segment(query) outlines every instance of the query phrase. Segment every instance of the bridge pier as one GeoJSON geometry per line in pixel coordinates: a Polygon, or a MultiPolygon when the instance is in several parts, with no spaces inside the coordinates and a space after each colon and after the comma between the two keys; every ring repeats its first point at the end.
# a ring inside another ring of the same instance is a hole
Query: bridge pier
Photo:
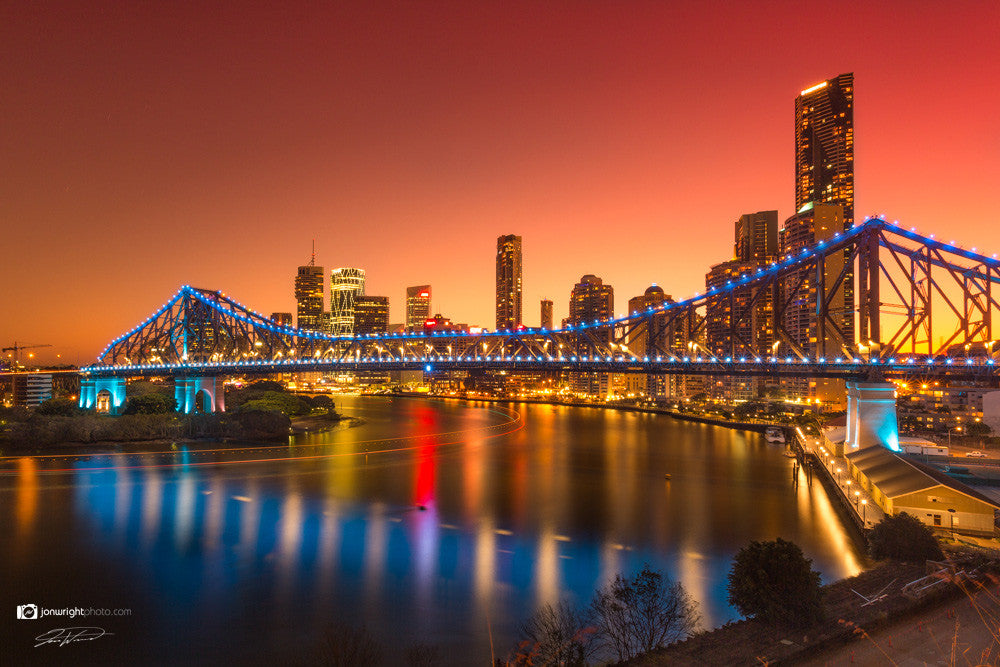
{"type": "Polygon", "coordinates": [[[880,445],[894,451],[900,451],[896,410],[895,387],[892,383],[847,381],[847,402],[845,454],[858,449],[874,445],[880,445]]]}
{"type": "Polygon", "coordinates": [[[206,413],[225,412],[225,394],[222,376],[176,376],[174,380],[175,386],[175,397],[179,411],[187,414],[200,411],[206,413]]]}
{"type": "Polygon", "coordinates": [[[92,409],[102,413],[120,414],[124,408],[126,400],[126,382],[124,378],[118,377],[81,377],[79,407],[83,409],[92,409]]]}

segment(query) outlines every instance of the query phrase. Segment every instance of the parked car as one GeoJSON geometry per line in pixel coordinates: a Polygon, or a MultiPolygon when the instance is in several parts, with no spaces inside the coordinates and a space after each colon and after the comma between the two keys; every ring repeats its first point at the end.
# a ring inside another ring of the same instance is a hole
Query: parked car
{"type": "Polygon", "coordinates": [[[985,454],[978,450],[973,450],[967,454],[967,457],[981,458],[986,456],[985,454]]]}

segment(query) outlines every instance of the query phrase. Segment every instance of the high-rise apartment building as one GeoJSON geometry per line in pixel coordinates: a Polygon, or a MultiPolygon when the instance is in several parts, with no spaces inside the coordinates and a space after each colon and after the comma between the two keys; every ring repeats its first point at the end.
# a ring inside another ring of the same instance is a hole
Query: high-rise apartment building
{"type": "MultiPolygon", "coordinates": [[[[853,116],[854,84],[853,73],[846,73],[812,86],[802,91],[795,101],[795,210],[801,212],[811,203],[838,205],[842,208],[842,231],[854,226],[854,135],[853,116]]],[[[838,325],[842,330],[845,338],[853,345],[855,328],[854,317],[854,274],[853,265],[849,266],[842,288],[845,307],[838,325]]],[[[845,250],[845,260],[849,260],[849,250],[845,250]]]]}
{"type": "Polygon", "coordinates": [[[540,303],[540,327],[551,330],[553,327],[553,301],[549,299],[542,299],[540,303]]]}
{"type": "Polygon", "coordinates": [[[365,270],[357,268],[336,268],[331,271],[330,297],[330,334],[347,336],[354,334],[354,311],[356,298],[365,294],[365,270]]]}
{"type": "MultiPolygon", "coordinates": [[[[806,268],[784,279],[782,298],[784,305],[782,324],[789,338],[798,350],[778,350],[779,356],[784,352],[795,354],[799,352],[812,359],[823,357],[834,358],[845,354],[845,348],[853,347],[853,304],[845,284],[850,266],[844,266],[850,260],[837,252],[825,260],[821,276],[814,269],[806,268]],[[821,322],[817,315],[821,288],[827,295],[826,319],[821,322]],[[840,285],[835,285],[838,279],[844,280],[840,285]],[[819,276],[823,285],[816,284],[819,276]]],[[[780,248],[782,255],[797,254],[803,249],[830,238],[843,229],[843,208],[839,205],[815,203],[807,203],[797,214],[786,220],[780,234],[780,248]]],[[[790,398],[817,398],[826,404],[843,402],[843,381],[819,380],[810,381],[793,379],[781,382],[790,398]]]]}
{"type": "Polygon", "coordinates": [[[431,285],[421,285],[407,288],[406,295],[406,330],[410,332],[417,331],[422,331],[425,321],[430,317],[431,297],[431,285]]]}
{"type": "MultiPolygon", "coordinates": [[[[828,301],[827,311],[830,320],[824,324],[820,337],[817,303],[819,296],[815,270],[806,268],[785,278],[783,299],[786,303],[783,314],[783,325],[791,340],[809,357],[835,357],[843,354],[843,347],[853,344],[853,337],[848,338],[842,323],[853,314],[849,309],[846,291],[841,284],[836,290],[834,284],[845,267],[845,259],[840,253],[826,258],[823,270],[823,278],[828,301]]],[[[781,255],[793,255],[822,241],[828,240],[843,229],[843,208],[837,204],[805,204],[797,214],[787,219],[781,232],[781,255]]]]}
{"type": "MultiPolygon", "coordinates": [[[[640,323],[632,330],[627,343],[628,350],[641,359],[647,355],[658,356],[658,352],[669,348],[671,341],[666,339],[666,318],[663,313],[652,315],[640,323]]],[[[625,379],[628,393],[648,396],[652,398],[665,398],[671,395],[671,385],[675,383],[676,375],[656,374],[644,375],[630,372],[625,379]]],[[[672,297],[666,294],[662,288],[654,284],[645,290],[644,294],[630,299],[628,305],[630,314],[641,314],[650,309],[656,309],[667,303],[673,303],[672,297]]]]}
{"type": "MultiPolygon", "coordinates": [[[[574,325],[609,319],[614,315],[614,301],[613,287],[605,285],[599,277],[587,273],[573,288],[570,299],[568,323],[574,325]]],[[[611,376],[606,373],[575,373],[572,382],[574,391],[591,395],[607,395],[611,388],[611,376]]],[[[611,329],[602,333],[610,341],[611,329]]]]}
{"type": "Polygon", "coordinates": [[[514,330],[523,324],[522,313],[522,237],[514,235],[504,235],[497,238],[496,271],[496,329],[514,330]]]}
{"type": "Polygon", "coordinates": [[[736,222],[735,227],[734,259],[753,262],[759,264],[766,264],[774,260],[778,253],[778,210],[771,210],[742,215],[736,222]]]}
{"type": "Polygon", "coordinates": [[[802,91],[795,101],[795,119],[796,211],[812,201],[843,206],[845,230],[854,225],[854,138],[853,115],[854,86],[853,73],[846,73],[813,86],[802,91]]]}
{"type": "MultiPolygon", "coordinates": [[[[777,210],[743,214],[734,224],[734,259],[714,265],[706,275],[706,293],[712,295],[706,299],[705,352],[721,358],[764,355],[771,347],[776,335],[772,290],[768,289],[755,291],[751,288],[730,289],[742,279],[775,260],[779,250],[777,210]]],[[[706,388],[713,396],[731,401],[748,400],[757,396],[760,383],[755,379],[719,377],[712,380],[706,388]]]]}
{"type": "Polygon", "coordinates": [[[604,285],[601,278],[591,274],[587,274],[582,277],[580,282],[575,285],[572,291],[569,306],[569,323],[574,324],[589,323],[595,320],[609,319],[613,316],[614,299],[613,288],[609,285],[604,285]]]}
{"type": "Polygon", "coordinates": [[[354,317],[353,330],[356,335],[371,334],[384,334],[389,332],[389,308],[388,297],[382,296],[360,296],[355,299],[354,306],[354,317]]]}
{"type": "Polygon", "coordinates": [[[297,327],[304,329],[318,331],[322,328],[322,320],[324,301],[324,267],[312,264],[300,266],[295,281],[295,297],[297,305],[297,327]]]}

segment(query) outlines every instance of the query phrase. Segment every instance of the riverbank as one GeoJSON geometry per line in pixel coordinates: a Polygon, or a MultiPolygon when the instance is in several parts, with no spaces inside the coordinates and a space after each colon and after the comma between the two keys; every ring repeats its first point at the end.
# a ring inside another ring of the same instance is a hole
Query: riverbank
{"type": "Polygon", "coordinates": [[[298,432],[288,417],[278,412],[249,411],[245,412],[183,415],[177,414],[143,414],[115,416],[86,414],[68,416],[32,414],[26,421],[5,423],[0,438],[0,451],[9,454],[40,454],[73,451],[84,453],[112,450],[125,451],[138,447],[168,447],[181,443],[233,440],[269,444],[287,443],[290,433],[316,430],[324,424],[329,427],[339,423],[340,416],[317,415],[302,418],[298,432]]]}
{"type": "Polygon", "coordinates": [[[364,424],[366,420],[356,417],[350,417],[338,414],[336,418],[332,418],[326,415],[297,417],[291,420],[290,432],[294,435],[309,433],[314,433],[343,428],[353,428],[364,424]]]}
{"type": "Polygon", "coordinates": [[[784,429],[790,428],[786,425],[767,421],[730,421],[717,418],[702,416],[661,408],[602,402],[565,401],[535,398],[508,398],[455,396],[413,392],[390,393],[389,396],[409,398],[429,398],[470,402],[511,403],[536,404],[570,407],[584,407],[665,415],[680,420],[719,426],[732,429],[764,432],[769,426],[777,426],[784,429]]]}
{"type": "MultiPolygon", "coordinates": [[[[826,620],[806,628],[795,630],[754,619],[734,622],[634,660],[626,664],[645,667],[673,664],[709,664],[730,665],[793,664],[816,658],[818,653],[839,653],[850,657],[852,644],[862,645],[872,632],[879,631],[892,635],[898,630],[915,625],[914,619],[929,611],[953,606],[966,595],[966,590],[977,591],[977,585],[965,576],[971,571],[982,577],[995,568],[981,561],[967,560],[960,565],[942,568],[886,561],[856,576],[823,586],[826,620]],[[931,583],[921,596],[914,593],[920,586],[906,587],[927,577],[931,583]],[[965,584],[964,590],[957,582],[965,584]]],[[[971,625],[964,628],[965,633],[980,634],[995,632],[996,628],[971,625]]],[[[943,634],[942,640],[950,647],[952,637],[943,634]]]]}

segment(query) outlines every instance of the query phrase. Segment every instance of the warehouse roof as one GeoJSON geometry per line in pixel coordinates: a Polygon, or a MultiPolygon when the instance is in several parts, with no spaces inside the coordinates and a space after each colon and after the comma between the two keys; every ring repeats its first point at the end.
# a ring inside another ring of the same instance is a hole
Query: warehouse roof
{"type": "Polygon", "coordinates": [[[876,445],[860,449],[845,455],[849,462],[856,467],[888,498],[894,498],[939,486],[944,486],[994,507],[1000,508],[1000,504],[937,469],[909,459],[884,447],[876,445]]]}

